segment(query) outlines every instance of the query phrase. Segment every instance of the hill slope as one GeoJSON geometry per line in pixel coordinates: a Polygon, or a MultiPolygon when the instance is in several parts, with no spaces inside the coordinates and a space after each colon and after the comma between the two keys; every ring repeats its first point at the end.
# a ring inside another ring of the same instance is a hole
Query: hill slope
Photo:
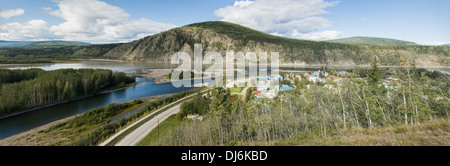
{"type": "Polygon", "coordinates": [[[0,40],[0,47],[22,47],[28,44],[34,43],[31,41],[4,41],[0,40]]]}
{"type": "Polygon", "coordinates": [[[201,43],[203,48],[203,56],[206,52],[217,51],[224,57],[228,51],[241,52],[270,52],[279,52],[281,64],[321,64],[336,65],[368,65],[372,60],[374,56],[377,56],[381,65],[398,65],[399,56],[415,58],[417,66],[449,66],[450,51],[450,47],[438,46],[405,45],[399,46],[388,46],[349,44],[329,42],[319,42],[286,38],[272,35],[258,31],[239,25],[226,22],[216,21],[210,22],[197,23],[173,29],[127,43],[81,46],[53,47],[40,48],[30,47],[23,49],[14,48],[0,49],[0,56],[33,55],[37,57],[44,55],[47,56],[84,57],[106,58],[144,62],[159,62],[166,63],[170,62],[172,55],[177,52],[184,51],[193,57],[193,47],[195,43],[201,43]]]}
{"type": "Polygon", "coordinates": [[[120,45],[105,54],[104,57],[126,60],[150,62],[170,62],[171,56],[178,51],[184,51],[193,56],[193,45],[196,43],[202,43],[204,53],[211,51],[217,51],[224,57],[227,51],[257,52],[279,52],[281,64],[319,64],[342,65],[366,65],[370,63],[375,55],[380,58],[380,62],[384,65],[392,65],[396,64],[400,56],[411,56],[417,59],[417,65],[449,66],[450,49],[445,47],[435,47],[414,45],[412,46],[384,46],[347,44],[327,42],[321,42],[293,39],[276,36],[261,32],[240,25],[224,22],[205,22],[188,25],[183,27],[173,29],[138,40],[120,45]]]}
{"type": "Polygon", "coordinates": [[[78,46],[89,45],[89,43],[80,42],[74,41],[44,41],[40,42],[37,42],[26,45],[24,46],[27,47],[40,47],[57,46],[78,46]]]}
{"type": "Polygon", "coordinates": [[[359,37],[352,37],[339,39],[329,40],[327,41],[332,42],[340,43],[355,44],[364,44],[377,45],[386,46],[405,45],[417,45],[416,43],[407,41],[393,39],[385,38],[367,37],[363,37],[357,36],[359,37]]]}

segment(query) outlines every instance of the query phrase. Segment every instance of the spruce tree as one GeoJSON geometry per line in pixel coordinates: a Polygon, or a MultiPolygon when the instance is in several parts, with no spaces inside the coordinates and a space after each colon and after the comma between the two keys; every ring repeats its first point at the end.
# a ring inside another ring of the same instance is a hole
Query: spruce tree
{"type": "Polygon", "coordinates": [[[386,88],[380,84],[382,80],[383,71],[378,67],[378,62],[377,57],[374,57],[373,61],[371,63],[371,68],[369,69],[368,76],[368,84],[371,91],[373,93],[376,95],[380,95],[385,93],[386,92],[386,88]]]}

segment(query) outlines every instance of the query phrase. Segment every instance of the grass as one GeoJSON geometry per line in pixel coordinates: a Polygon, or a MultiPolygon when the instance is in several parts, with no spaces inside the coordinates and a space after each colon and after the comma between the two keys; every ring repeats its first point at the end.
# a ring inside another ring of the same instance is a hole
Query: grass
{"type": "MultiPolygon", "coordinates": [[[[136,125],[128,129],[117,137],[107,144],[105,145],[108,146],[112,146],[114,145],[137,128],[150,120],[154,117],[158,115],[166,110],[171,107],[168,107],[164,109],[157,112],[156,112],[152,115],[146,119],[140,122],[136,125]]],[[[158,109],[151,111],[146,114],[142,115],[141,117],[145,116],[158,110],[158,109]]],[[[129,123],[132,124],[136,121],[133,121],[129,123]]],[[[123,126],[123,128],[126,128],[128,126],[123,126]]],[[[140,119],[136,119],[137,122],[140,119]]]]}
{"type": "Polygon", "coordinates": [[[121,114],[115,116],[109,119],[110,121],[119,117],[130,112],[138,109],[142,109],[145,105],[147,103],[139,103],[141,104],[137,104],[127,108],[123,110],[121,114]]]}
{"type": "MultiPolygon", "coordinates": [[[[126,102],[122,104],[128,103],[132,104],[131,105],[125,108],[119,110],[117,114],[112,114],[112,116],[108,116],[103,118],[102,117],[100,121],[97,121],[97,123],[89,124],[90,123],[95,120],[90,117],[95,117],[99,114],[104,114],[104,112],[109,110],[105,110],[101,112],[96,113],[92,115],[91,113],[87,112],[81,115],[76,117],[72,120],[70,121],[76,121],[80,119],[79,121],[86,121],[82,119],[87,119],[87,120],[91,119],[91,122],[87,122],[89,123],[81,126],[70,127],[70,125],[68,126],[63,123],[62,122],[61,127],[54,127],[50,128],[51,132],[52,128],[56,131],[49,133],[51,134],[58,133],[58,132],[62,133],[66,133],[60,136],[64,136],[70,140],[74,140],[75,141],[71,141],[59,142],[52,145],[72,145],[72,144],[77,142],[76,140],[81,138],[87,134],[94,132],[102,125],[110,123],[110,121],[124,114],[142,107],[148,102],[143,102],[138,104],[134,104],[134,103],[135,102],[131,101],[130,102],[126,102]],[[70,134],[68,135],[64,135],[66,134],[70,134]]],[[[104,108],[106,107],[102,107],[100,108],[104,108]]]]}
{"type": "Polygon", "coordinates": [[[245,87],[233,87],[231,88],[230,89],[231,92],[241,93],[244,88],[245,87]]]}
{"type": "Polygon", "coordinates": [[[274,143],[274,145],[288,146],[297,145],[326,146],[450,146],[450,119],[438,119],[433,121],[429,121],[421,124],[404,124],[395,126],[385,127],[377,129],[350,129],[332,133],[328,136],[320,136],[316,133],[307,133],[295,136],[290,139],[288,139],[274,143]]]}
{"type": "MultiPolygon", "coordinates": [[[[144,117],[151,113],[153,113],[153,114],[140,122],[134,126],[128,129],[115,138],[107,144],[105,145],[108,146],[113,146],[127,135],[142,125],[150,120],[154,117],[165,111],[170,108],[185,101],[190,100],[196,96],[193,96],[179,101],[171,102],[173,103],[168,103],[165,105],[163,105],[159,108],[147,114],[141,116],[144,117]],[[168,104],[173,104],[163,109],[160,109],[168,104]],[[154,113],[153,112],[155,111],[159,111],[154,113]]],[[[188,96],[193,94],[191,94],[187,95],[188,96]]],[[[131,124],[133,123],[135,122],[131,122],[131,124]]],[[[126,127],[125,125],[124,128],[126,127]]]]}
{"type": "Polygon", "coordinates": [[[375,129],[370,129],[364,128],[343,130],[336,132],[332,132],[325,136],[322,135],[318,132],[314,131],[295,135],[288,138],[271,142],[234,142],[226,145],[231,146],[450,146],[450,118],[445,119],[437,119],[419,124],[403,124],[375,129]]]}
{"type": "Polygon", "coordinates": [[[108,110],[99,112],[95,110],[103,109],[109,106],[97,108],[89,111],[82,114],[61,120],[41,129],[35,131],[23,136],[17,138],[4,145],[30,145],[34,146],[53,145],[61,145],[65,146],[70,145],[75,145],[78,141],[86,136],[86,135],[91,134],[106,124],[110,124],[119,122],[121,120],[117,120],[111,123],[110,121],[124,114],[137,109],[143,109],[145,105],[157,99],[159,97],[149,97],[151,98],[140,99],[144,102],[140,103],[135,103],[132,101],[116,104],[118,105],[122,104],[131,103],[126,107],[122,108],[115,113],[111,113],[110,115],[106,116],[98,116],[101,114],[107,114],[108,110]],[[80,122],[79,125],[75,125],[74,126],[75,122],[80,122]]]}
{"type": "MultiPolygon", "coordinates": [[[[173,115],[171,116],[159,124],[159,138],[163,138],[167,135],[170,130],[179,127],[184,122],[177,120],[176,121],[175,115],[173,115]]],[[[160,145],[160,143],[158,137],[158,129],[154,129],[156,130],[152,130],[142,141],[138,143],[138,146],[156,146],[160,145]]]]}

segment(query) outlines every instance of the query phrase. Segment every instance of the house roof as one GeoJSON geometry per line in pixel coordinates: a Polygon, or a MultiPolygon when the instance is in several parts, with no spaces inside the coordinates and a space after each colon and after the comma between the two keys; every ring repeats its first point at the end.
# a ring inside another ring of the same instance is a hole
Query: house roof
{"type": "Polygon", "coordinates": [[[293,88],[288,86],[284,86],[280,87],[280,90],[293,90],[293,88]]]}

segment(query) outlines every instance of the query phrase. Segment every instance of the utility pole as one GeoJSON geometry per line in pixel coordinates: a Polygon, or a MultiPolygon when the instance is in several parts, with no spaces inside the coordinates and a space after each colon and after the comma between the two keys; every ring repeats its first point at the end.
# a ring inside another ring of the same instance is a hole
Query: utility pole
{"type": "Polygon", "coordinates": [[[160,146],[159,133],[159,118],[157,121],[158,125],[157,126],[157,131],[158,143],[160,146]]]}

